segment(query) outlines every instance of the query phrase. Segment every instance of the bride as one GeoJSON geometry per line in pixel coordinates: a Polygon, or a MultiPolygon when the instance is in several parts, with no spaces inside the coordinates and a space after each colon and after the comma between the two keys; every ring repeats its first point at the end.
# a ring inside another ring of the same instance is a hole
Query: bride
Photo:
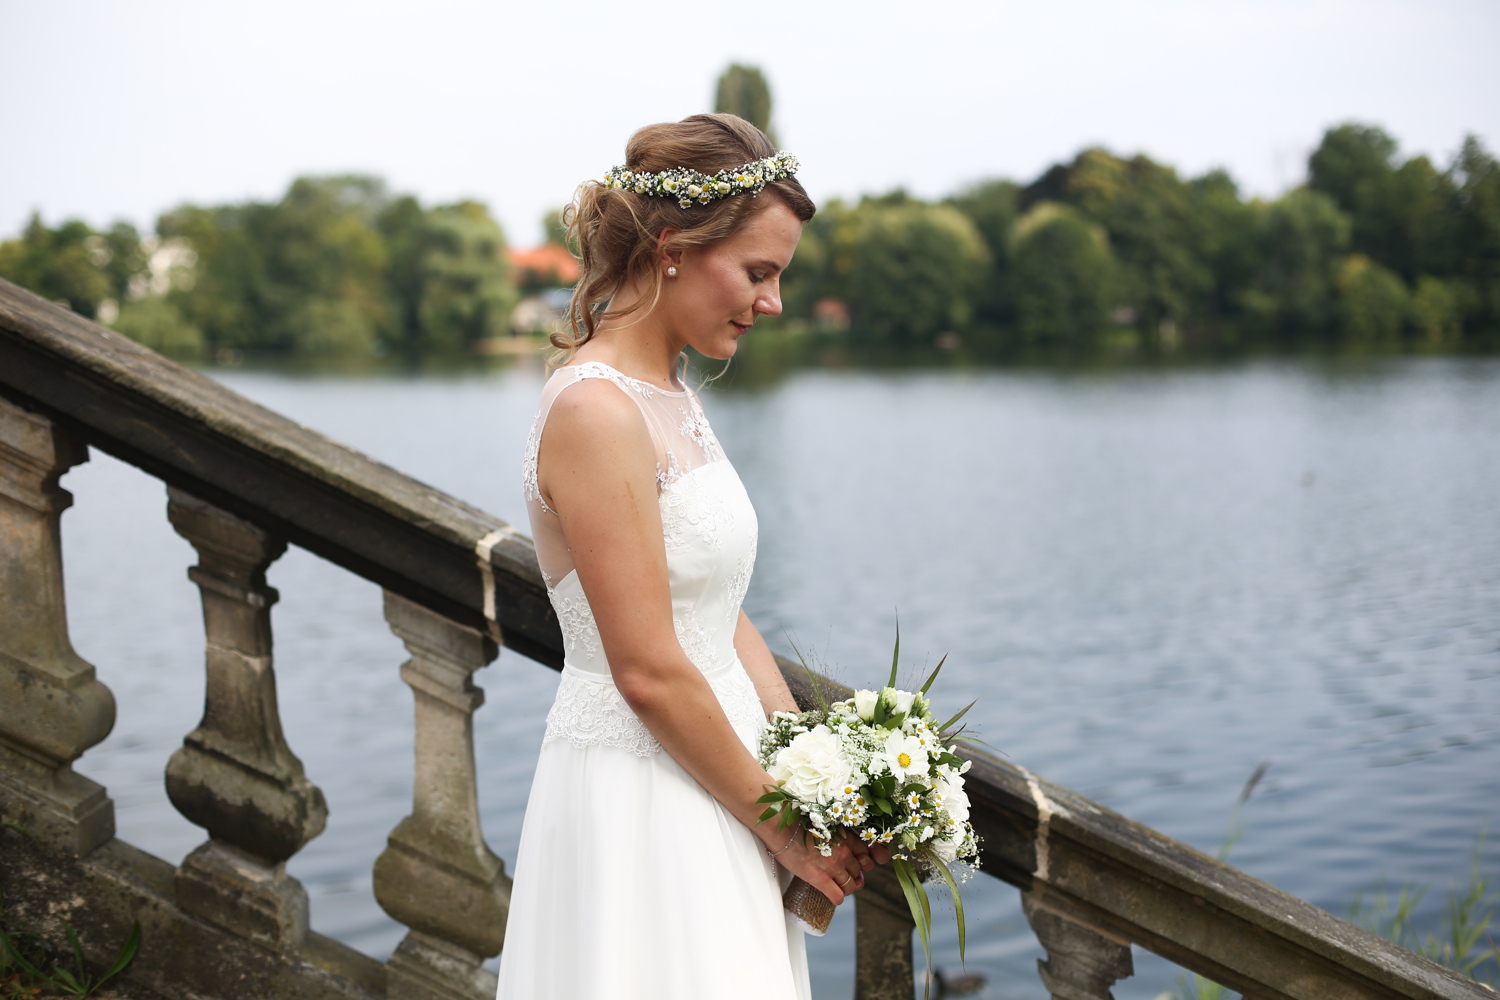
{"type": "Polygon", "coordinates": [[[546,730],[522,832],[499,978],[501,1000],[807,1000],[809,991],[803,936],[782,913],[781,885],[796,873],[837,903],[864,885],[863,872],[890,859],[885,847],[843,841],[825,858],[799,829],[777,831],[756,801],[772,781],[753,753],[769,712],[797,709],[764,641],[741,609],[756,554],[755,511],[680,371],[684,348],[727,361],[759,316],[780,314],[779,280],[815,207],[794,175],[796,159],[776,152],[760,130],[733,115],[696,115],[680,122],[642,127],[626,146],[626,165],[581,186],[566,217],[583,262],[570,313],[572,334],[553,337],[564,357],[545,386],[525,455],[523,481],[538,558],[564,635],[565,667],[546,730]]]}

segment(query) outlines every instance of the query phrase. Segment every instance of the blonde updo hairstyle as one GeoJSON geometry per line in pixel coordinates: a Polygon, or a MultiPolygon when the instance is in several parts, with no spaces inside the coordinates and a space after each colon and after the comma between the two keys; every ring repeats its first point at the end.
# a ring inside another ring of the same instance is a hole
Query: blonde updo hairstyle
{"type": "MultiPolygon", "coordinates": [[[[705,205],[696,203],[682,209],[675,198],[643,195],[590,180],[581,185],[563,214],[568,240],[581,259],[581,275],[569,303],[567,328],[551,334],[551,343],[561,351],[553,363],[561,364],[595,336],[608,302],[626,283],[643,278],[649,281],[653,293],[621,311],[610,311],[610,318],[653,311],[665,280],[658,263],[661,250],[703,249],[730,237],[772,202],[780,200],[804,223],[812,218],[817,208],[794,176],[767,183],[759,195],[734,194],[705,205]],[[663,241],[661,236],[667,228],[675,231],[663,241]]],[[[733,114],[697,114],[679,122],[650,125],[637,130],[627,143],[625,164],[631,171],[652,173],[683,166],[709,175],[776,154],[775,148],[758,128],[733,114]]]]}

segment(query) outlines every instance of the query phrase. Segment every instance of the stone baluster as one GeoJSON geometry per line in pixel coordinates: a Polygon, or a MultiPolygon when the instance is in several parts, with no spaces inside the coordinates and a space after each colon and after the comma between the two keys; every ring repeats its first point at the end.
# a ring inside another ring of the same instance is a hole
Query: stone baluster
{"type": "Polygon", "coordinates": [[[72,502],[72,496],[57,484],[64,471],[87,460],[87,447],[43,417],[0,398],[0,819],[23,829],[46,846],[78,857],[114,837],[114,807],[102,786],[72,771],[71,762],[110,733],[116,713],[112,693],[96,677],[94,668],[74,652],[67,629],[60,540],[60,515],[72,502]]]}
{"type": "Polygon", "coordinates": [[[189,570],[189,577],[200,588],[207,641],[205,710],[201,723],[185,739],[166,767],[168,797],[185,817],[208,831],[211,838],[189,855],[176,872],[176,894],[182,909],[268,948],[286,953],[300,949],[308,930],[308,897],[300,882],[286,872],[285,861],[324,829],[328,809],[321,791],[306,779],[301,762],[290,750],[282,733],[273,667],[270,610],[278,595],[265,581],[266,568],[286,550],[284,540],[175,488],[169,488],[168,516],[175,529],[196,548],[200,563],[189,570]]]}
{"type": "Polygon", "coordinates": [[[1131,976],[1134,972],[1130,947],[1081,924],[1073,922],[1042,906],[1035,890],[1022,893],[1023,910],[1038,939],[1048,953],[1048,958],[1037,962],[1040,978],[1053,1000],[1114,1000],[1110,987],[1117,980],[1131,976]]]}
{"type": "Polygon", "coordinates": [[[914,994],[913,937],[915,926],[908,904],[892,869],[888,866],[880,866],[866,874],[866,886],[854,896],[856,921],[855,935],[856,955],[855,1000],[912,1000],[914,994]]]}
{"type": "Polygon", "coordinates": [[[495,975],[482,968],[483,958],[500,953],[512,884],[502,862],[484,842],[479,817],[471,716],[484,700],[471,675],[494,659],[499,649],[491,638],[387,591],[384,615],[412,656],[401,668],[402,679],[413,689],[415,702],[414,810],[395,827],[374,867],[376,899],[389,915],[411,928],[386,965],[389,1000],[491,1000],[496,990],[495,975]]]}

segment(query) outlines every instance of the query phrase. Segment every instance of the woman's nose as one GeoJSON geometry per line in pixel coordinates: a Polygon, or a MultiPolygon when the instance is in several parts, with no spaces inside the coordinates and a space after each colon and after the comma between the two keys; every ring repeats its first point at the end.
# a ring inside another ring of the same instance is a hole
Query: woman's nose
{"type": "Polygon", "coordinates": [[[782,303],[778,284],[768,289],[759,299],[755,306],[757,312],[763,315],[778,316],[782,311],[782,303]]]}

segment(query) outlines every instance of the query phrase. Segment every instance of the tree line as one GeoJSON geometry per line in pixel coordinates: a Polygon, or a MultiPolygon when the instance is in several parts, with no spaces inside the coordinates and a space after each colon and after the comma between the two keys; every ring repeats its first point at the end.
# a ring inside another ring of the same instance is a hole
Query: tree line
{"type": "MultiPolygon", "coordinates": [[[[1095,147],[1028,183],[989,180],[943,200],[924,200],[900,191],[825,205],[808,227],[784,284],[784,331],[818,331],[857,346],[905,349],[960,342],[978,352],[1087,347],[1121,339],[1149,347],[1201,346],[1422,345],[1455,348],[1500,346],[1500,164],[1473,136],[1442,168],[1423,156],[1401,158],[1396,141],[1377,127],[1347,123],[1328,130],[1307,163],[1307,182],[1273,200],[1246,198],[1223,170],[1189,179],[1141,154],[1128,159],[1095,147]]],[[[75,220],[50,228],[35,216],[20,237],[0,244],[0,274],[160,350],[189,356],[222,349],[282,353],[461,352],[508,331],[508,315],[523,290],[510,273],[503,232],[483,204],[471,201],[428,207],[368,176],[300,177],[277,202],[180,207],[164,214],[148,236],[121,222],[101,232],[75,220]]],[[[732,66],[718,99],[769,119],[769,94],[755,70],[732,66]]],[[[555,215],[547,219],[549,236],[559,238],[555,215]]]]}
{"type": "Polygon", "coordinates": [[[212,206],[185,205],[161,215],[154,232],[145,236],[123,221],[100,233],[75,220],[50,229],[35,215],[19,238],[0,244],[0,275],[153,347],[187,358],[225,350],[276,353],[368,354],[377,350],[458,352],[504,332],[519,291],[512,284],[503,231],[484,205],[471,200],[425,208],[410,195],[391,195],[378,178],[351,175],[298,178],[279,201],[212,206]]]}
{"type": "Polygon", "coordinates": [[[1095,147],[1049,169],[1030,184],[989,180],[941,201],[925,201],[900,192],[825,206],[809,225],[786,283],[787,314],[812,323],[823,299],[846,304],[850,339],[873,344],[917,347],[948,332],[980,348],[1087,347],[1112,336],[1150,346],[1291,346],[1353,344],[1495,346],[1500,338],[1500,165],[1474,136],[1441,170],[1423,155],[1401,160],[1396,142],[1379,128],[1347,123],[1328,130],[1308,161],[1306,183],[1273,200],[1246,199],[1223,170],[1188,179],[1143,155],[1126,159],[1095,147]]]}

